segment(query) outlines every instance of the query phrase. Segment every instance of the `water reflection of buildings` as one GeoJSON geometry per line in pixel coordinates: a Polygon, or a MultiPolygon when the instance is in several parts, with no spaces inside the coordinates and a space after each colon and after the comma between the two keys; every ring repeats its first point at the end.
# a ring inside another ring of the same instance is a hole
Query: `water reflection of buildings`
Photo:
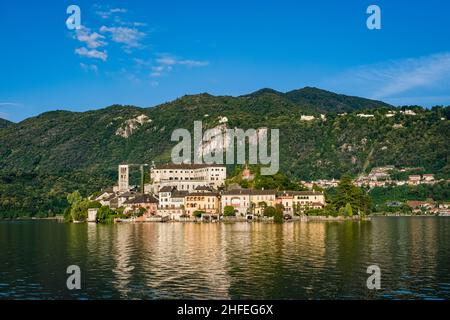
{"type": "Polygon", "coordinates": [[[227,232],[227,269],[232,280],[230,292],[232,298],[252,298],[256,297],[265,298],[290,298],[306,291],[312,286],[319,270],[325,268],[325,247],[326,223],[289,223],[282,225],[259,223],[255,224],[229,225],[227,232]]]}
{"type": "Polygon", "coordinates": [[[124,296],[130,293],[130,284],[137,282],[147,298],[228,298],[229,281],[224,264],[226,260],[224,239],[221,225],[211,224],[169,224],[155,224],[121,225],[117,226],[117,233],[113,250],[116,262],[115,274],[117,290],[124,296]]]}
{"type": "MultiPolygon", "coordinates": [[[[100,270],[105,269],[112,270],[113,285],[122,298],[136,297],[153,298],[185,298],[189,299],[222,298],[283,298],[300,297],[307,298],[343,296],[356,290],[362,298],[367,293],[359,283],[365,283],[366,276],[365,267],[377,263],[382,269],[384,283],[388,288],[390,279],[397,286],[412,284],[410,279],[401,279],[407,277],[422,280],[436,276],[439,268],[443,269],[437,239],[442,231],[438,222],[412,218],[395,220],[381,218],[371,222],[315,223],[286,223],[282,225],[258,223],[211,224],[177,223],[120,224],[112,226],[87,226],[87,250],[89,264],[100,270]],[[354,276],[363,277],[363,281],[351,281],[354,276]],[[357,289],[348,285],[352,282],[358,284],[357,289]]],[[[75,239],[73,245],[79,245],[81,239],[75,239]]]]}
{"type": "Polygon", "coordinates": [[[115,261],[115,266],[113,270],[115,278],[114,284],[116,288],[121,295],[121,298],[126,298],[131,291],[130,281],[135,277],[133,271],[136,267],[132,264],[136,262],[132,260],[132,255],[135,248],[134,234],[138,225],[132,224],[127,224],[123,225],[117,226],[114,229],[112,254],[115,261]]]}

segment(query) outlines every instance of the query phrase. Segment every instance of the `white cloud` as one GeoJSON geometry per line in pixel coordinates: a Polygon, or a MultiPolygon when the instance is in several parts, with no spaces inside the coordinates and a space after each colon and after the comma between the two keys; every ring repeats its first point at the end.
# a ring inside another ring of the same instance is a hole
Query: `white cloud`
{"type": "Polygon", "coordinates": [[[417,96],[417,90],[425,91],[430,90],[435,91],[444,88],[448,91],[450,83],[450,53],[441,53],[417,58],[412,58],[363,66],[347,71],[328,81],[328,84],[335,88],[350,88],[353,90],[375,99],[391,99],[414,91],[417,96]]]}
{"type": "Polygon", "coordinates": [[[200,67],[209,65],[209,63],[208,61],[204,61],[186,60],[182,60],[178,62],[178,64],[183,65],[190,67],[200,67]]]}
{"type": "Polygon", "coordinates": [[[158,66],[150,68],[152,69],[152,73],[150,75],[153,77],[157,77],[162,76],[163,72],[164,72],[165,68],[164,66],[158,66]]]}
{"type": "Polygon", "coordinates": [[[0,106],[19,106],[23,105],[21,103],[11,102],[0,102],[0,106]]]}
{"type": "Polygon", "coordinates": [[[102,9],[102,7],[99,7],[99,10],[97,11],[96,12],[97,15],[104,19],[108,19],[115,14],[120,13],[125,13],[129,10],[122,8],[110,8],[102,9]]]}
{"type": "Polygon", "coordinates": [[[87,72],[91,71],[95,73],[98,73],[98,66],[94,64],[88,64],[80,63],[80,66],[83,70],[87,72]]]}
{"type": "Polygon", "coordinates": [[[142,44],[139,42],[147,35],[135,28],[121,27],[111,27],[103,26],[100,28],[100,32],[105,33],[110,33],[114,42],[124,44],[127,49],[133,48],[137,48],[142,47],[142,44]]]}
{"type": "Polygon", "coordinates": [[[114,8],[109,11],[112,13],[126,13],[127,11],[126,9],[120,8],[114,8]]]}
{"type": "Polygon", "coordinates": [[[156,59],[157,66],[152,67],[152,71],[150,75],[152,77],[158,77],[164,75],[164,73],[172,71],[174,67],[178,65],[185,66],[190,68],[195,67],[203,67],[209,65],[209,62],[207,61],[188,60],[178,59],[172,56],[166,55],[156,59]]]}
{"type": "Polygon", "coordinates": [[[158,57],[157,62],[163,65],[174,65],[178,62],[173,58],[169,57],[161,57],[163,58],[159,58],[158,57]]]}
{"type": "Polygon", "coordinates": [[[98,59],[105,61],[106,61],[108,56],[106,51],[99,51],[95,49],[92,49],[90,50],[84,47],[79,48],[75,49],[75,53],[81,56],[89,58],[98,59]]]}
{"type": "Polygon", "coordinates": [[[173,57],[167,56],[164,57],[156,59],[158,63],[162,65],[170,65],[168,66],[177,65],[184,65],[190,67],[200,67],[209,65],[209,62],[207,61],[186,60],[179,60],[173,57]]]}
{"type": "Polygon", "coordinates": [[[81,29],[77,30],[76,33],[76,39],[81,42],[86,43],[86,44],[89,48],[94,49],[107,45],[106,41],[101,40],[106,38],[102,35],[101,35],[96,32],[92,32],[89,28],[82,26],[81,29]]]}

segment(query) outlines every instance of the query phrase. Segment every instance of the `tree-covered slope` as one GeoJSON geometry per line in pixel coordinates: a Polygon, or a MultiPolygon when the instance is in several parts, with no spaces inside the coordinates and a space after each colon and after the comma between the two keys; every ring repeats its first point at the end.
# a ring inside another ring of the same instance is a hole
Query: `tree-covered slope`
{"type": "Polygon", "coordinates": [[[448,137],[450,132],[449,123],[449,108],[435,108],[431,110],[416,108],[416,117],[398,113],[393,117],[387,117],[386,113],[394,107],[375,101],[338,95],[317,89],[305,88],[294,94],[265,89],[248,95],[237,97],[203,94],[186,96],[153,108],[141,108],[130,106],[115,106],[83,113],[63,111],[48,112],[0,130],[0,215],[55,213],[62,207],[66,193],[77,189],[85,195],[115,182],[118,163],[160,163],[170,160],[171,149],[176,143],[171,141],[172,131],[180,127],[192,131],[194,120],[202,120],[205,128],[216,127],[223,116],[228,119],[227,127],[252,128],[268,127],[280,129],[280,150],[281,170],[291,177],[299,179],[338,178],[345,173],[355,175],[374,166],[391,164],[399,166],[423,166],[430,172],[446,176],[450,174],[448,137]],[[313,115],[317,118],[312,121],[301,121],[301,115],[313,115]],[[361,118],[356,115],[361,112],[372,113],[374,118],[361,118]],[[326,119],[320,119],[320,113],[326,114],[326,119]],[[350,112],[346,115],[338,115],[342,111],[350,112]]]}
{"type": "Polygon", "coordinates": [[[13,123],[5,119],[0,118],[0,129],[5,128],[8,126],[12,125],[13,123]]]}
{"type": "Polygon", "coordinates": [[[289,100],[299,105],[308,106],[311,110],[315,110],[322,113],[337,112],[351,112],[364,109],[373,109],[382,107],[389,108],[393,107],[381,101],[372,100],[358,97],[344,95],[310,87],[305,88],[288,92],[285,95],[289,100]]]}

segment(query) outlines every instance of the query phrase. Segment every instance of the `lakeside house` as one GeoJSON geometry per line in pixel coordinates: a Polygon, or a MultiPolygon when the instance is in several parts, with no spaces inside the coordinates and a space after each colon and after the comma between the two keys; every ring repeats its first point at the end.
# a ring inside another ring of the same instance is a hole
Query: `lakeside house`
{"type": "Polygon", "coordinates": [[[211,215],[219,216],[221,212],[220,198],[220,194],[212,189],[207,187],[197,187],[195,191],[192,192],[185,195],[184,200],[185,214],[191,217],[193,216],[195,211],[201,211],[208,215],[213,216],[211,215]]]}
{"type": "Polygon", "coordinates": [[[124,211],[125,215],[130,212],[135,212],[140,209],[144,209],[145,211],[143,215],[144,218],[149,217],[157,213],[157,207],[160,200],[153,195],[149,194],[140,194],[135,197],[127,200],[123,203],[124,211]]]}
{"type": "Polygon", "coordinates": [[[157,211],[158,215],[164,217],[168,216],[172,220],[179,220],[181,216],[183,216],[185,212],[184,209],[184,201],[185,197],[189,192],[184,190],[182,191],[177,190],[177,188],[173,186],[165,186],[159,190],[159,202],[157,211]]]}
{"type": "Polygon", "coordinates": [[[250,189],[234,189],[223,192],[221,200],[222,208],[226,206],[230,206],[234,207],[236,215],[243,216],[247,214],[248,209],[250,206],[250,189]]]}
{"type": "Polygon", "coordinates": [[[278,192],[275,190],[261,190],[239,189],[232,190],[226,191],[222,194],[222,209],[226,206],[230,206],[234,207],[236,213],[241,216],[250,215],[262,215],[265,207],[279,204],[283,205],[285,214],[291,214],[300,213],[310,209],[322,209],[325,205],[325,197],[322,192],[310,191],[288,191],[278,192]]]}
{"type": "Polygon", "coordinates": [[[277,190],[256,190],[237,188],[239,189],[234,189],[223,192],[221,199],[222,210],[226,206],[230,206],[234,207],[236,215],[241,216],[245,216],[262,215],[264,208],[269,206],[273,206],[276,204],[276,200],[277,190]]]}
{"type": "Polygon", "coordinates": [[[410,175],[408,178],[408,184],[411,185],[416,185],[420,184],[421,178],[421,176],[419,175],[410,175]]]}
{"type": "Polygon", "coordinates": [[[432,199],[425,201],[419,201],[413,200],[407,201],[407,204],[411,209],[414,214],[432,214],[442,216],[449,216],[450,214],[450,203],[442,203],[438,204],[434,201],[432,199]]]}
{"type": "Polygon", "coordinates": [[[323,209],[325,205],[325,198],[324,193],[315,191],[284,191],[284,192],[277,194],[277,202],[283,205],[285,214],[293,215],[297,213],[301,213],[307,210],[312,209],[323,209]]]}
{"type": "Polygon", "coordinates": [[[250,190],[250,206],[248,209],[252,215],[262,215],[265,207],[270,206],[275,206],[276,202],[277,190],[262,190],[250,190]]]}

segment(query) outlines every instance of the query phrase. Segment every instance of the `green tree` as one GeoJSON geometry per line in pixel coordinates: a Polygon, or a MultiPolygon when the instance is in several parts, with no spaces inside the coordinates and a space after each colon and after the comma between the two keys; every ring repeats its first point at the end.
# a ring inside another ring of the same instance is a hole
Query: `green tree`
{"type": "Polygon", "coordinates": [[[77,221],[81,222],[86,220],[88,207],[89,202],[85,200],[81,200],[72,204],[70,213],[73,221],[77,221]]]}
{"type": "Polygon", "coordinates": [[[275,212],[273,218],[274,216],[274,222],[277,223],[282,223],[283,221],[284,206],[281,204],[276,204],[275,208],[275,212]]]}
{"type": "Polygon", "coordinates": [[[197,218],[201,218],[202,215],[206,213],[205,212],[200,210],[197,210],[193,212],[193,216],[197,218]]]}
{"type": "Polygon", "coordinates": [[[233,206],[225,206],[224,209],[224,216],[228,217],[230,216],[234,216],[236,215],[235,210],[233,206]]]}
{"type": "Polygon", "coordinates": [[[98,210],[97,215],[97,221],[100,223],[112,223],[116,214],[111,208],[107,206],[103,206],[98,210]]]}
{"type": "Polygon", "coordinates": [[[70,205],[74,204],[75,203],[81,202],[82,198],[78,190],[67,195],[67,200],[70,205]]]}
{"type": "Polygon", "coordinates": [[[338,212],[345,215],[347,205],[351,206],[353,215],[353,210],[355,210],[359,213],[364,214],[369,214],[371,210],[371,202],[370,198],[367,194],[364,189],[356,187],[353,183],[351,177],[344,175],[341,179],[336,190],[336,192],[331,201],[331,207],[338,212]]]}
{"type": "Polygon", "coordinates": [[[269,217],[274,217],[276,213],[276,208],[272,206],[267,206],[264,211],[264,216],[269,217]]]}
{"type": "Polygon", "coordinates": [[[352,217],[353,215],[353,210],[351,205],[349,204],[351,203],[347,203],[344,210],[344,215],[348,217],[352,217]]]}
{"type": "Polygon", "coordinates": [[[70,205],[70,213],[71,221],[83,221],[86,219],[87,215],[87,210],[89,202],[89,201],[83,199],[78,191],[76,191],[71,193],[67,196],[67,200],[70,205]]]}

